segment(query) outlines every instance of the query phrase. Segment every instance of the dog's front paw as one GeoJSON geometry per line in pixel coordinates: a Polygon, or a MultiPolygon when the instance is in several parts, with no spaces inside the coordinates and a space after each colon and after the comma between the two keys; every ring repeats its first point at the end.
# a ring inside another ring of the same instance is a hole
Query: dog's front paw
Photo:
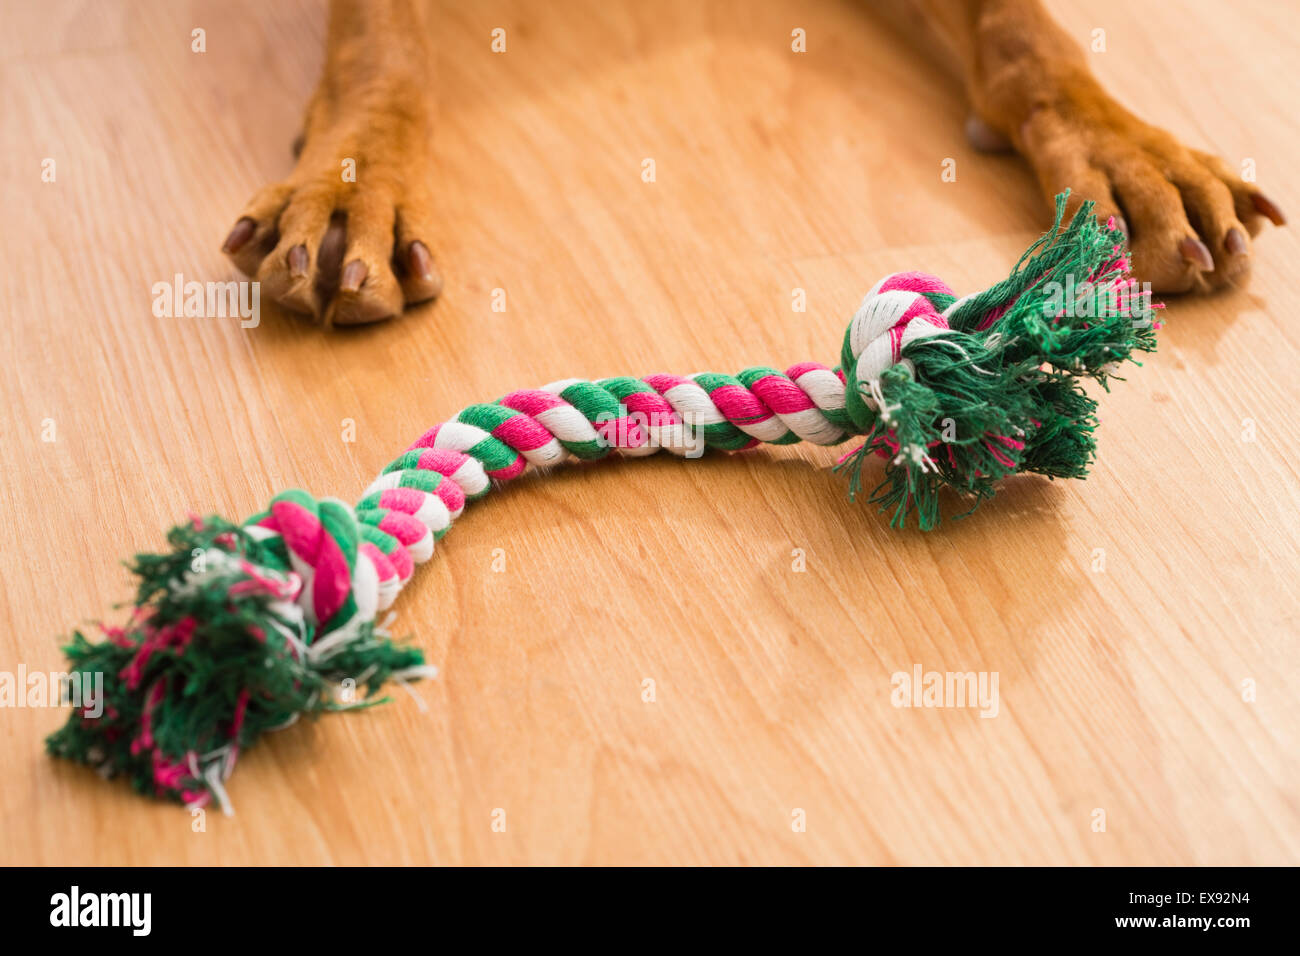
{"type": "MultiPolygon", "coordinates": [[[[324,78],[308,110],[294,170],[287,180],[260,189],[249,202],[222,247],[238,267],[261,283],[264,294],[289,310],[312,315],[328,326],[375,322],[399,314],[405,306],[434,298],[443,286],[427,244],[434,233],[434,213],[429,184],[432,173],[432,117],[422,75],[396,53],[370,74],[359,66],[356,57],[332,56],[324,78]]],[[[332,41],[346,49],[351,42],[365,52],[364,37],[332,31],[332,41]]]]}
{"type": "Polygon", "coordinates": [[[1034,104],[1014,135],[1015,143],[1032,166],[1048,200],[1068,187],[1074,203],[1095,199],[1101,219],[1111,214],[1130,236],[1135,275],[1159,292],[1202,291],[1236,283],[1250,271],[1251,237],[1258,233],[1265,217],[1278,226],[1286,222],[1279,208],[1216,156],[1188,148],[1170,134],[1138,119],[1111,99],[1090,78],[1034,104]]]}

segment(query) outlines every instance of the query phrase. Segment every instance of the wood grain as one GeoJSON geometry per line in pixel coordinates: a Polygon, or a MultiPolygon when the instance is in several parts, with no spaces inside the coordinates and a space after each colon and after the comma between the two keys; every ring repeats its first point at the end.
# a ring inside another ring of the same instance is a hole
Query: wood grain
{"type": "MultiPolygon", "coordinates": [[[[929,534],[892,532],[872,509],[848,504],[825,448],[602,464],[523,481],[467,513],[399,604],[400,621],[443,673],[383,708],[295,727],[249,752],[230,784],[238,814],[193,833],[190,815],[44,757],[40,739],[64,718],[56,709],[0,710],[0,863],[1294,863],[1300,860],[1297,533],[1297,232],[1285,228],[1261,236],[1254,283],[1230,294],[1171,304],[1160,351],[1104,401],[1100,462],[1086,484],[1019,479],[973,517],[929,534]],[[913,668],[998,672],[1000,713],[891,707],[890,674],[913,668]]],[[[246,516],[287,485],[350,498],[412,437],[467,403],[558,378],[833,360],[845,318],[878,275],[921,267],[968,291],[998,278],[1045,222],[1029,173],[1016,158],[977,155],[963,142],[963,103],[943,72],[849,2],[448,4],[440,29],[439,233],[428,238],[447,281],[443,299],[384,327],[328,334],[264,306],[258,329],[221,319],[154,318],[150,288],[155,281],[232,278],[217,245],[250,191],[290,169],[289,143],[319,66],[325,15],[320,2],[4,2],[0,57],[0,205],[4,210],[0,415],[0,670],[58,668],[58,637],[127,596],[123,556],[160,545],[161,531],[191,509],[246,516]],[[505,26],[509,52],[492,55],[489,32],[505,26]],[[792,28],[807,30],[808,53],[790,52],[792,28]],[[194,27],[207,29],[207,53],[189,51],[194,27]],[[793,288],[807,290],[807,313],[791,311],[793,288]],[[957,160],[957,182],[940,180],[945,157],[957,160]],[[44,158],[57,160],[56,182],[40,181],[44,158]],[[507,312],[491,311],[492,289],[506,290],[507,312]],[[642,159],[656,160],[656,182],[641,181],[642,159]]],[[[1153,3],[1060,3],[1051,6],[1076,37],[1108,31],[1095,69],[1129,106],[1237,165],[1248,157],[1283,208],[1300,208],[1289,162],[1300,150],[1294,110],[1300,25],[1285,4],[1153,3]]]]}

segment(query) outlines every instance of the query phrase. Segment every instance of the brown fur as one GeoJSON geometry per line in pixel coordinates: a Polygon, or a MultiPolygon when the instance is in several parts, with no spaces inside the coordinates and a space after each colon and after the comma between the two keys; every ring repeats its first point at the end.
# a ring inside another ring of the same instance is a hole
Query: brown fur
{"type": "Polygon", "coordinates": [[[259,190],[241,215],[255,225],[253,233],[240,242],[227,241],[226,251],[242,270],[262,282],[264,293],[290,310],[314,315],[328,324],[357,324],[385,319],[438,294],[442,284],[422,239],[431,232],[432,102],[434,48],[429,4],[420,0],[336,0],[331,5],[325,65],[321,81],[306,110],[296,168],[288,179],[259,190]],[[355,161],[356,182],[343,180],[344,161],[355,161]]]}
{"type": "MultiPolygon", "coordinates": [[[[431,232],[432,67],[435,51],[430,0],[332,0],[324,74],[307,110],[296,169],[289,178],[257,192],[224,245],[236,265],[262,282],[264,293],[291,310],[311,314],[329,325],[379,321],[438,294],[442,284],[422,238],[431,232]],[[357,182],[343,181],[343,162],[356,162],[357,182]]],[[[1103,217],[1114,215],[1131,235],[1135,273],[1160,292],[1200,291],[1237,282],[1250,270],[1250,240],[1266,217],[1281,226],[1281,211],[1216,157],[1189,149],[1168,133],[1144,122],[1116,103],[1093,77],[1079,48],[1048,16],[1038,0],[889,0],[895,15],[906,19],[909,34],[922,27],[950,49],[972,110],[971,139],[985,148],[1004,141],[1031,163],[1047,201],[1069,186],[1074,204],[1093,198],[1103,217]]]]}
{"type": "Polygon", "coordinates": [[[1250,237],[1259,232],[1264,214],[1280,225],[1284,221],[1277,208],[1217,157],[1187,148],[1172,135],[1141,120],[1112,99],[1091,74],[1079,46],[1052,21],[1037,0],[923,0],[931,23],[961,55],[966,93],[976,118],[1003,136],[1032,165],[1047,201],[1068,187],[1075,205],[1086,199],[1096,200],[1100,217],[1115,216],[1130,234],[1135,274],[1159,292],[1199,291],[1235,283],[1250,271],[1250,237]]]}

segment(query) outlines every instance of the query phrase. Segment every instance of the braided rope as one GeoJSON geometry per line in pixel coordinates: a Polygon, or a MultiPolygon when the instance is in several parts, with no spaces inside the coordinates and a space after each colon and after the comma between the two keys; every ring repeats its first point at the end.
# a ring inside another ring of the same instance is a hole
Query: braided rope
{"type": "MultiPolygon", "coordinates": [[[[265,541],[278,534],[303,585],[299,599],[308,623],[324,632],[357,626],[390,607],[418,565],[432,558],[434,547],[468,503],[486,495],[493,484],[514,480],[529,467],[550,468],[569,459],[596,460],[614,452],[637,458],[662,449],[682,457],[693,453],[700,445],[726,451],[805,442],[829,447],[877,427],[879,403],[868,398],[851,401],[844,371],[806,361],[783,371],[759,365],[736,374],[700,373],[686,377],[665,374],[597,380],[566,379],[533,389],[512,392],[494,402],[469,405],[450,420],[428,430],[379,474],[353,510],[335,499],[315,500],[297,489],[277,495],[268,511],[250,520],[250,531],[265,541]]],[[[870,391],[886,369],[904,360],[903,352],[912,341],[951,332],[941,310],[958,301],[950,288],[933,276],[910,271],[885,277],[867,294],[845,333],[843,360],[855,380],[870,391]]]]}
{"type": "Polygon", "coordinates": [[[242,747],[302,714],[366,704],[332,699],[335,687],[366,684],[370,701],[386,680],[431,675],[418,649],[398,645],[378,621],[470,501],[534,468],[608,456],[641,457],[662,450],[685,457],[709,448],[730,451],[804,441],[828,447],[864,435],[860,448],[841,459],[854,493],[863,459],[872,452],[888,459],[872,500],[893,508],[895,525],[915,512],[923,529],[938,521],[938,493],[943,486],[982,500],[1005,475],[1028,470],[1053,477],[1083,477],[1093,456],[1096,403],[1077,384],[1080,377],[1105,381],[1132,352],[1154,349],[1154,325],[1120,314],[1078,316],[1050,290],[1068,277],[1110,289],[1130,280],[1119,232],[1095,223],[1088,203],[1060,233],[1065,197],[1059,197],[1057,224],[994,289],[960,299],[939,279],[917,271],[886,276],[869,291],[845,330],[838,369],[807,361],[782,371],[761,365],[738,373],[567,379],[463,408],[454,418],[428,430],[381,472],[354,506],[294,489],[274,496],[268,509],[238,527],[216,517],[171,531],[172,553],[138,556],[134,568],[140,580],[135,612],[126,627],[104,629],[108,640],[94,645],[77,632],[67,650],[73,672],[113,675],[102,714],[82,707],[47,741],[50,751],[112,773],[129,773],[138,789],[198,805],[214,799],[228,807],[223,786],[242,747]]]}

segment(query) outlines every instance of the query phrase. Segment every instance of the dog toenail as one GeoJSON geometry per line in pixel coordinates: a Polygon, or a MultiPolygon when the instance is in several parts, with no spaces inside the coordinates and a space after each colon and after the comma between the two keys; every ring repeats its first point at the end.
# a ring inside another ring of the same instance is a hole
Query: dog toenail
{"type": "Polygon", "coordinates": [[[1244,235],[1238,228],[1234,227],[1229,229],[1225,236],[1224,243],[1225,248],[1231,255],[1241,255],[1247,253],[1247,243],[1244,235]]]}
{"type": "Polygon", "coordinates": [[[1115,219],[1115,227],[1124,235],[1126,239],[1131,237],[1128,225],[1124,217],[1118,215],[1115,219]]]}
{"type": "Polygon", "coordinates": [[[298,244],[290,249],[287,260],[290,276],[294,278],[300,278],[307,274],[309,258],[304,244],[298,244]]]}
{"type": "Polygon", "coordinates": [[[1260,193],[1256,193],[1251,196],[1253,205],[1258,212],[1266,217],[1276,226],[1286,225],[1286,218],[1278,206],[1260,193]]]}
{"type": "Polygon", "coordinates": [[[984,152],[1001,152],[1011,149],[1011,143],[1004,135],[975,114],[971,114],[967,120],[965,129],[968,140],[975,149],[984,152]]]}
{"type": "Polygon", "coordinates": [[[365,263],[357,258],[347,264],[343,270],[340,287],[344,291],[355,292],[360,289],[367,275],[367,267],[365,263]]]}
{"type": "Polygon", "coordinates": [[[411,273],[422,280],[429,281],[433,280],[433,267],[431,254],[422,241],[416,240],[411,244],[408,256],[411,273]]]}
{"type": "Polygon", "coordinates": [[[1202,271],[1211,271],[1215,268],[1212,255],[1206,246],[1198,239],[1188,237],[1179,242],[1179,251],[1185,261],[1196,266],[1202,271]]]}
{"type": "Polygon", "coordinates": [[[223,244],[222,251],[228,254],[235,253],[246,244],[256,230],[256,222],[251,218],[243,217],[236,223],[223,244]]]}

